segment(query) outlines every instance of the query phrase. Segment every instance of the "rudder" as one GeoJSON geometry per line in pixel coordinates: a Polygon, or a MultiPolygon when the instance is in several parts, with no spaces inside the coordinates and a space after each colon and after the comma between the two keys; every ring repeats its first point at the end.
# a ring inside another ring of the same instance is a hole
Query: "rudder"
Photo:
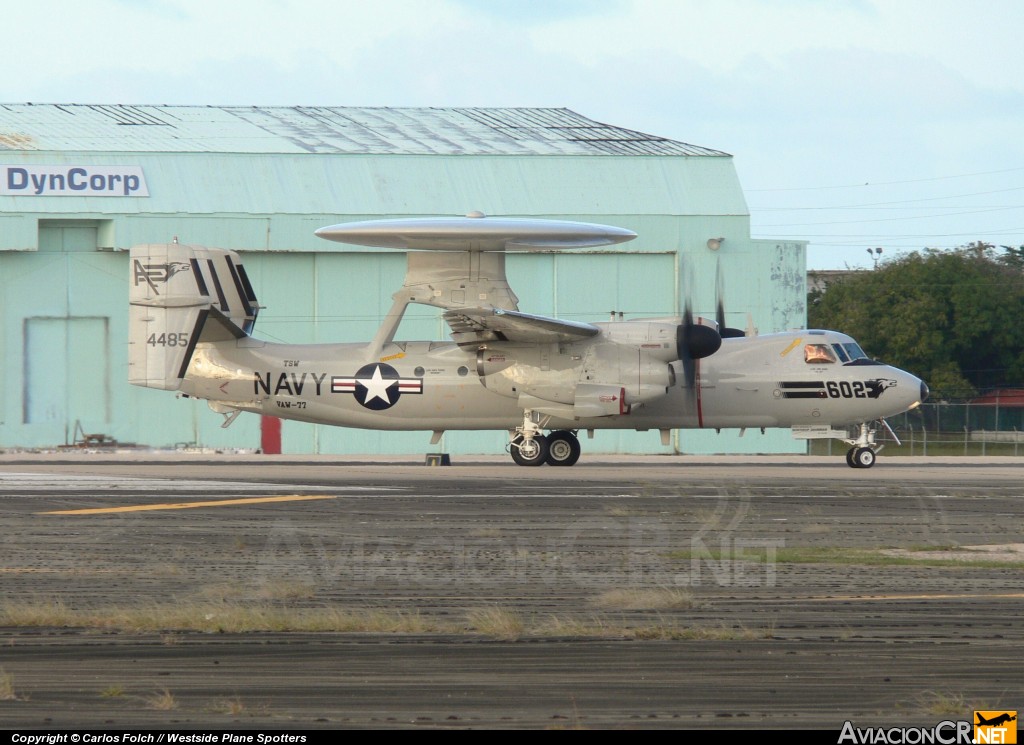
{"type": "Polygon", "coordinates": [[[238,255],[231,251],[178,244],[147,244],[132,247],[130,254],[129,382],[135,385],[177,391],[188,369],[196,343],[204,341],[219,341],[247,336],[251,332],[259,307],[250,283],[238,255]]]}

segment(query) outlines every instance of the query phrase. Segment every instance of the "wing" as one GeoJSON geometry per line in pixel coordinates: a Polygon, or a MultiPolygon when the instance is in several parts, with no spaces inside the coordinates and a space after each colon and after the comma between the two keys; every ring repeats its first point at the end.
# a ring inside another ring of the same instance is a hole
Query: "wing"
{"type": "Polygon", "coordinates": [[[470,345],[488,341],[502,341],[547,343],[579,340],[597,335],[601,329],[591,324],[567,321],[495,308],[478,308],[454,311],[450,310],[443,314],[452,331],[452,337],[459,345],[470,345]]]}

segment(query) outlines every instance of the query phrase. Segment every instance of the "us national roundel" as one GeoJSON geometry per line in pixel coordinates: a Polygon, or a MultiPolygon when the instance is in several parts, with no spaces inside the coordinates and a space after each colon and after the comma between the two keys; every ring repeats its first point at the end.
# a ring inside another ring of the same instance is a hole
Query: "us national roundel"
{"type": "Polygon", "coordinates": [[[336,376],[332,378],[332,392],[341,393],[352,393],[359,404],[372,410],[385,410],[396,404],[402,394],[422,394],[422,380],[418,378],[401,378],[397,370],[389,365],[381,363],[372,363],[362,367],[350,378],[336,376]]]}

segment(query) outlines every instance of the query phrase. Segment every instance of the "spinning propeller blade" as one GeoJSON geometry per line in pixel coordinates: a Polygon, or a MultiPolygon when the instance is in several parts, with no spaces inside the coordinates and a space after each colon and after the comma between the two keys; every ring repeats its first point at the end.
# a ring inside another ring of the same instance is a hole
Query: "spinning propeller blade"
{"type": "Polygon", "coordinates": [[[716,264],[716,322],[718,326],[719,333],[722,338],[732,338],[743,337],[746,335],[745,331],[740,329],[727,327],[725,318],[724,297],[724,283],[721,270],[720,258],[716,264]]]}
{"type": "Polygon", "coordinates": [[[710,326],[695,323],[688,294],[684,307],[682,322],[677,328],[676,335],[677,348],[683,368],[685,385],[686,389],[693,389],[696,382],[696,360],[712,355],[720,348],[722,341],[718,332],[710,326]]]}

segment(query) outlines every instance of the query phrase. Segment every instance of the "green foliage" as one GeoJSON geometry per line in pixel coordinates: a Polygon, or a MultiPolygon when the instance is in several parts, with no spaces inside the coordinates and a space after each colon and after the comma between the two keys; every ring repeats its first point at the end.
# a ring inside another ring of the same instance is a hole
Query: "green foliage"
{"type": "Polygon", "coordinates": [[[830,284],[825,291],[812,292],[808,299],[809,327],[841,330],[856,338],[869,355],[918,375],[931,386],[933,400],[976,396],[979,389],[1024,386],[1024,248],[1004,248],[1001,254],[990,244],[976,242],[952,251],[926,250],[880,264],[876,270],[854,273],[830,284]]]}

